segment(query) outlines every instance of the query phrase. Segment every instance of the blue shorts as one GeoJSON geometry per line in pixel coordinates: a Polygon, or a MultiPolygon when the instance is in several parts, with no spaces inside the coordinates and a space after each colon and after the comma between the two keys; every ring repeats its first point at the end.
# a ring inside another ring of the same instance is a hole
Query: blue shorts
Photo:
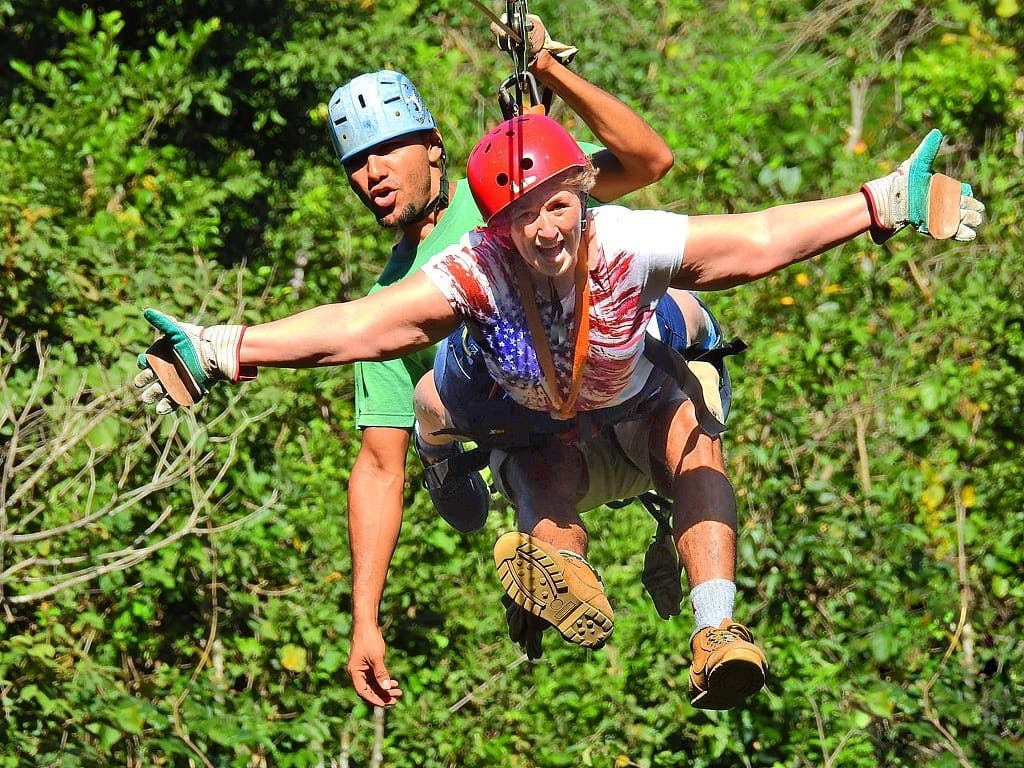
{"type": "MultiPolygon", "coordinates": [[[[575,433],[582,440],[603,427],[644,417],[661,403],[661,395],[677,387],[675,381],[665,372],[655,367],[642,390],[628,401],[612,407],[582,413],[569,420],[556,420],[547,413],[530,409],[515,402],[493,379],[487,369],[481,348],[464,325],[439,343],[434,365],[434,380],[442,402],[449,413],[455,433],[488,447],[514,448],[540,444],[556,434],[575,433]]],[[[665,295],[655,308],[659,337],[681,354],[686,352],[687,331],[683,315],[670,295],[665,295]]],[[[720,361],[722,403],[727,414],[731,400],[731,385],[724,363],[720,361]]],[[[715,337],[719,342],[723,336],[716,319],[708,312],[716,331],[715,337]]]]}

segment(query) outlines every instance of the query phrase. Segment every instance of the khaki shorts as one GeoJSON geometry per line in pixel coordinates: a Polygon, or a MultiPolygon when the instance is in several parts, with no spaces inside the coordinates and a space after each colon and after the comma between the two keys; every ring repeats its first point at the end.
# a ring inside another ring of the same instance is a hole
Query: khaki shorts
{"type": "MultiPolygon", "coordinates": [[[[589,480],[587,492],[577,506],[577,512],[585,512],[612,501],[631,498],[652,489],[653,483],[650,461],[649,440],[653,415],[643,419],[625,422],[603,429],[592,439],[577,445],[583,455],[589,480]]],[[[505,450],[495,449],[491,452],[490,467],[494,484],[498,491],[508,499],[513,498],[504,483],[503,467],[510,454],[505,450]]],[[[687,397],[676,387],[668,388],[660,397],[665,405],[683,402],[687,397]]]]}

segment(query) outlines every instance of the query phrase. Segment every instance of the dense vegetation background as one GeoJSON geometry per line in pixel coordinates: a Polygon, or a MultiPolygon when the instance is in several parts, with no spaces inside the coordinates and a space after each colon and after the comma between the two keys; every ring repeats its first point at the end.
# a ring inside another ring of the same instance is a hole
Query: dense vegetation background
{"type": "Polygon", "coordinates": [[[88,2],[0,0],[0,369],[0,766],[695,766],[1024,766],[1023,472],[1024,248],[1024,15],[1017,0],[890,0],[532,3],[557,37],[582,48],[575,67],[643,112],[675,149],[676,167],[664,181],[629,198],[629,204],[692,212],[738,211],[850,191],[901,161],[932,126],[945,130],[953,147],[938,164],[973,183],[992,220],[975,244],[936,243],[908,232],[877,248],[865,237],[755,286],[709,296],[714,310],[753,347],[734,367],[737,397],[726,445],[742,511],[738,614],[765,644],[775,678],[745,711],[700,713],[686,703],[689,616],[661,622],[638,582],[653,524],[638,507],[590,512],[593,561],[602,571],[619,619],[613,640],[592,654],[548,636],[543,660],[531,666],[507,639],[489,547],[512,524],[507,510],[493,514],[485,534],[462,540],[434,518],[412,472],[406,524],[383,607],[391,669],[408,693],[396,709],[375,713],[358,700],[345,677],[351,596],[344,488],[355,450],[350,369],[263,373],[256,384],[218,390],[197,410],[157,421],[134,400],[134,354],[153,338],[140,312],[146,305],[205,322],[266,319],[364,292],[380,269],[390,244],[349,191],[324,135],[325,104],[334,87],[361,71],[392,66],[413,76],[442,126],[455,170],[478,136],[500,118],[493,92],[509,65],[492,47],[486,21],[470,2],[225,0],[88,2]]]}

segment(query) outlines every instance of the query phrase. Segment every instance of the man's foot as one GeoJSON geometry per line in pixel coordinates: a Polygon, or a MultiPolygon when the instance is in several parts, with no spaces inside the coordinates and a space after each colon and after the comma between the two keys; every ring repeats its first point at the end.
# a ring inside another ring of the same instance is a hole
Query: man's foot
{"type": "Polygon", "coordinates": [[[484,527],[489,511],[490,492],[480,472],[475,470],[461,471],[453,466],[455,461],[463,452],[461,443],[454,441],[445,446],[425,446],[414,431],[414,444],[424,467],[423,483],[439,515],[452,527],[463,534],[476,532],[484,527]]]}
{"type": "Polygon", "coordinates": [[[494,546],[494,559],[503,587],[513,602],[556,627],[567,641],[589,648],[601,647],[611,634],[614,626],[614,616],[599,577],[583,557],[571,552],[555,549],[552,545],[521,532],[509,532],[500,537],[494,546]]]}
{"type": "Polygon", "coordinates": [[[697,632],[691,641],[693,660],[689,676],[689,690],[692,705],[697,708],[713,710],[731,709],[762,689],[767,679],[768,667],[765,655],[754,643],[749,629],[726,618],[718,628],[706,627],[697,632]]]}

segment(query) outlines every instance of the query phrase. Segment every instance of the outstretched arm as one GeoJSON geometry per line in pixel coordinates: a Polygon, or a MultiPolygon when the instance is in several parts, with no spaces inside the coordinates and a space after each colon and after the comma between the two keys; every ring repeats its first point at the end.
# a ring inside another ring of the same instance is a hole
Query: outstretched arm
{"type": "Polygon", "coordinates": [[[780,206],[753,213],[699,216],[689,217],[689,230],[683,262],[672,284],[678,288],[709,290],[724,289],[751,282],[819,254],[868,230],[872,223],[865,197],[861,193],[842,197],[780,206]]]}
{"type": "Polygon", "coordinates": [[[431,345],[455,329],[460,320],[439,289],[420,271],[391,286],[352,302],[324,305],[275,321],[248,327],[241,341],[238,360],[242,366],[299,368],[345,364],[360,361],[394,359],[431,345]]]}
{"type": "Polygon", "coordinates": [[[780,206],[749,214],[690,217],[683,263],[672,284],[678,288],[722,289],[750,282],[812,257],[869,230],[878,244],[908,225],[937,239],[951,238],[965,243],[974,239],[985,218],[985,206],[973,196],[971,186],[934,172],[933,166],[944,136],[932,129],[911,156],[890,175],[864,183],[861,193],[823,200],[780,206]]]}
{"type": "Polygon", "coordinates": [[[438,288],[421,271],[392,286],[353,302],[320,306],[273,322],[249,327],[238,325],[218,325],[207,327],[182,322],[151,308],[144,311],[145,318],[163,335],[139,357],[140,374],[134,379],[144,403],[153,404],[158,414],[167,413],[179,406],[190,406],[202,399],[219,380],[235,382],[254,379],[260,366],[292,368],[337,365],[363,360],[384,360],[400,357],[438,341],[457,327],[460,319],[438,288]]]}
{"type": "Polygon", "coordinates": [[[531,65],[531,71],[539,81],[560,97],[591,129],[597,139],[605,148],[593,156],[594,163],[600,170],[591,196],[602,201],[610,201],[661,179],[673,166],[673,154],[666,142],[639,114],[619,99],[586,80],[562,64],[548,50],[541,50],[531,65]]]}

